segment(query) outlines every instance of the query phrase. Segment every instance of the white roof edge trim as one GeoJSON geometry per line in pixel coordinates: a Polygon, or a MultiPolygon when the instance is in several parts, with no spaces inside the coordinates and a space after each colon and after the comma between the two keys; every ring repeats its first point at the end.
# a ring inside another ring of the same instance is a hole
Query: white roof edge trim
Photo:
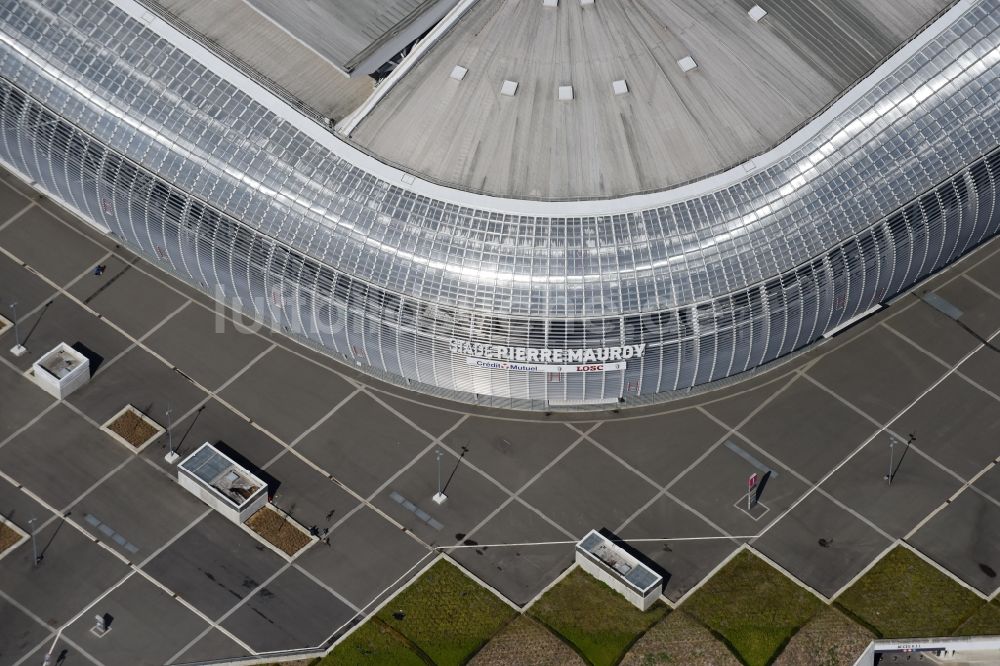
{"type": "MultiPolygon", "coordinates": [[[[398,188],[454,205],[511,215],[550,217],[590,217],[631,213],[666,206],[722,189],[745,179],[753,172],[766,169],[798,149],[907,60],[982,0],[959,0],[946,12],[816,117],[774,148],[726,171],[688,184],[656,192],[615,198],[566,201],[551,200],[541,201],[503,197],[474,193],[425,181],[418,176],[386,164],[352,146],[302,114],[193,39],[185,35],[157,15],[150,21],[148,12],[135,0],[109,0],[133,19],[140,20],[158,35],[186,53],[211,71],[239,88],[254,100],[341,158],[398,188]]],[[[477,0],[464,0],[470,5],[477,0]]]]}

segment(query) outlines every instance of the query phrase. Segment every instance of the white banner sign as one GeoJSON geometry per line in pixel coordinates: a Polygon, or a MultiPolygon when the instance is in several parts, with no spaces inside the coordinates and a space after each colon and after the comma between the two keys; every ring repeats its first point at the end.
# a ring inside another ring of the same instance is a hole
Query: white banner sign
{"type": "Polygon", "coordinates": [[[466,363],[471,366],[486,369],[529,372],[562,373],[595,372],[600,372],[622,370],[626,369],[626,362],[599,363],[571,365],[549,365],[492,360],[473,357],[466,357],[466,363]]]}
{"type": "Polygon", "coordinates": [[[626,360],[642,358],[646,347],[645,343],[615,347],[595,348],[559,349],[512,347],[451,339],[450,348],[453,353],[487,360],[506,361],[528,365],[558,366],[567,365],[599,365],[610,366],[626,360]]]}

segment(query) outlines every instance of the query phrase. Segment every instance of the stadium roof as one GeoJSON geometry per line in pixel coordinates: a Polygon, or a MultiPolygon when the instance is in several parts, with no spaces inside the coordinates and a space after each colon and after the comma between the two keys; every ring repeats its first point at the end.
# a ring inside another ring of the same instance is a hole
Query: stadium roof
{"type": "Polygon", "coordinates": [[[353,131],[352,138],[379,157],[435,181],[472,191],[511,197],[554,199],[610,197],[668,188],[729,168],[769,149],[828,105],[951,3],[946,0],[772,0],[761,3],[768,15],[757,23],[749,16],[750,0],[597,0],[592,4],[563,0],[556,8],[543,6],[542,0],[480,0],[400,79],[353,131]],[[518,82],[514,96],[499,94],[504,80],[518,82]],[[698,67],[685,73],[678,61],[690,56],[698,67]],[[572,100],[559,100],[559,86],[572,86],[572,100]],[[612,82],[624,80],[628,93],[615,95],[612,82]],[[468,70],[460,81],[450,76],[457,65],[468,70]]]}

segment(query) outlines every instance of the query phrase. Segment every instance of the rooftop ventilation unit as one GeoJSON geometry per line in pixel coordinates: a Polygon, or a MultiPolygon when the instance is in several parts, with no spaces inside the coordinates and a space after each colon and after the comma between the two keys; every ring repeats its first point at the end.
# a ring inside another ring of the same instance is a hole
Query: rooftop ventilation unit
{"type": "Polygon", "coordinates": [[[697,64],[694,59],[690,56],[686,56],[681,59],[677,61],[677,63],[681,70],[685,73],[689,72],[697,68],[697,64]]]}
{"type": "Polygon", "coordinates": [[[501,95],[510,96],[514,96],[516,93],[518,87],[518,83],[514,81],[504,80],[501,87],[500,92],[501,95]]]}
{"type": "Polygon", "coordinates": [[[558,0],[543,0],[543,6],[548,7],[557,7],[558,5],[558,0]]]}
{"type": "Polygon", "coordinates": [[[754,4],[748,12],[749,17],[756,23],[761,21],[767,14],[767,11],[758,5],[754,4]]]}
{"type": "Polygon", "coordinates": [[[451,78],[459,81],[463,80],[468,70],[460,65],[456,65],[451,72],[450,77],[451,78]]]}
{"type": "Polygon", "coordinates": [[[561,101],[572,101],[574,98],[574,93],[572,85],[567,85],[563,86],[558,86],[558,99],[561,101]]]}
{"type": "Polygon", "coordinates": [[[628,93],[629,91],[626,81],[623,79],[619,80],[615,80],[612,84],[613,92],[616,95],[623,95],[628,93]]]}
{"type": "Polygon", "coordinates": [[[589,5],[593,5],[595,0],[580,0],[580,5],[583,6],[589,5]]]}

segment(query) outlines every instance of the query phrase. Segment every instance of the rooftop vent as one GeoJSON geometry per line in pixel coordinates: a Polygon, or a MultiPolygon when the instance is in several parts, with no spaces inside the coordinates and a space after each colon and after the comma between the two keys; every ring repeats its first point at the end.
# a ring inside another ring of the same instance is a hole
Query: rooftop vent
{"type": "Polygon", "coordinates": [[[543,0],[543,6],[548,7],[557,7],[558,5],[558,0],[543,0]]]}
{"type": "Polygon", "coordinates": [[[563,86],[558,86],[558,99],[561,101],[572,101],[574,98],[574,93],[572,85],[567,85],[563,86]]]}
{"type": "Polygon", "coordinates": [[[595,4],[594,3],[595,0],[580,0],[580,5],[583,6],[595,4]]]}
{"type": "Polygon", "coordinates": [[[681,59],[677,61],[677,63],[681,70],[685,73],[689,72],[697,68],[697,64],[694,59],[690,56],[686,56],[681,59]]]}
{"type": "Polygon", "coordinates": [[[460,65],[456,65],[451,72],[450,77],[451,78],[459,81],[463,80],[468,70],[460,65]]]}
{"type": "Polygon", "coordinates": [[[623,95],[628,93],[629,91],[626,81],[623,79],[619,80],[615,80],[612,84],[613,92],[616,95],[623,95]]]}
{"type": "Polygon", "coordinates": [[[518,83],[514,81],[504,80],[501,87],[500,92],[501,95],[510,96],[514,96],[516,93],[518,87],[518,83]]]}
{"type": "Polygon", "coordinates": [[[761,21],[767,14],[766,10],[759,6],[755,4],[750,9],[748,12],[749,17],[756,23],[761,21]]]}

